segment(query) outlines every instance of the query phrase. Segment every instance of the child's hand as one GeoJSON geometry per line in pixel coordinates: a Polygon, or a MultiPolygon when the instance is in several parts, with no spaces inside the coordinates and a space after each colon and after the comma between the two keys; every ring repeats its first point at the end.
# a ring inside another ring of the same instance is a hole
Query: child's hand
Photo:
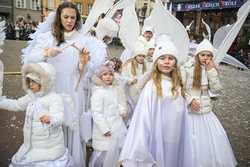
{"type": "Polygon", "coordinates": [[[106,137],[111,137],[111,132],[109,132],[111,131],[107,132],[103,135],[106,137]]]}
{"type": "Polygon", "coordinates": [[[133,84],[137,83],[137,79],[135,79],[131,81],[130,80],[129,85],[133,85],[133,84]]]}
{"type": "Polygon", "coordinates": [[[47,58],[51,58],[56,56],[60,53],[62,52],[59,48],[53,47],[49,48],[45,48],[44,51],[47,58]]]}
{"type": "Polygon", "coordinates": [[[207,71],[211,70],[211,69],[216,67],[214,62],[213,59],[210,59],[206,61],[206,65],[205,66],[207,71]]]}
{"type": "Polygon", "coordinates": [[[198,100],[194,99],[193,99],[191,103],[191,107],[192,111],[198,112],[200,109],[200,104],[198,100]]]}
{"type": "Polygon", "coordinates": [[[45,115],[41,117],[40,116],[40,121],[45,124],[50,124],[50,117],[46,115],[45,115]]]}

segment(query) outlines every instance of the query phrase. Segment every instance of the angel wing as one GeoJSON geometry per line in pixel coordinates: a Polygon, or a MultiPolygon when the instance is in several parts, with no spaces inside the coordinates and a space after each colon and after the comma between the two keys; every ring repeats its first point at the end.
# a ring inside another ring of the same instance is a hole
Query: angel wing
{"type": "Polygon", "coordinates": [[[237,14],[238,17],[236,22],[235,22],[230,30],[219,46],[216,53],[216,57],[215,61],[217,64],[221,62],[225,56],[228,50],[236,37],[240,30],[250,11],[250,1],[248,0],[242,5],[237,14]]]}
{"type": "Polygon", "coordinates": [[[53,11],[52,12],[51,11],[47,17],[46,17],[44,22],[40,22],[35,32],[36,33],[34,33],[30,35],[31,39],[35,39],[39,34],[47,32],[51,30],[52,30],[53,23],[55,19],[56,13],[57,12],[53,11]]]}
{"type": "Polygon", "coordinates": [[[5,37],[6,37],[5,32],[5,24],[6,22],[5,21],[1,21],[0,24],[0,45],[1,47],[4,43],[5,37]]]}
{"type": "Polygon", "coordinates": [[[180,65],[181,64],[186,61],[188,55],[189,47],[189,38],[186,30],[182,23],[169,12],[170,11],[165,10],[160,0],[156,0],[154,7],[149,17],[145,20],[144,25],[154,27],[156,39],[160,34],[165,34],[169,35],[175,44],[178,49],[179,47],[179,52],[182,56],[180,61],[180,65]],[[159,19],[160,18],[164,18],[164,21],[159,19]]]}
{"type": "Polygon", "coordinates": [[[112,8],[114,1],[115,0],[95,0],[95,1],[91,10],[86,20],[84,25],[83,26],[83,32],[84,34],[88,32],[95,23],[100,15],[103,13],[105,13],[111,8],[112,8]]]}
{"type": "Polygon", "coordinates": [[[123,45],[126,49],[134,50],[135,43],[138,37],[139,37],[140,31],[139,23],[135,10],[135,0],[120,0],[110,9],[106,16],[112,18],[116,11],[122,9],[123,11],[121,19],[119,25],[119,32],[118,36],[120,39],[123,45]]]}
{"type": "Polygon", "coordinates": [[[190,31],[191,29],[191,27],[194,22],[194,20],[192,20],[190,24],[186,26],[186,31],[190,31]]]}
{"type": "Polygon", "coordinates": [[[210,42],[211,40],[211,29],[207,23],[202,19],[202,22],[205,26],[206,30],[208,34],[207,36],[206,35],[204,36],[204,35],[203,33],[203,37],[206,37],[208,37],[207,38],[210,42]]]}
{"type": "Polygon", "coordinates": [[[228,25],[230,24],[226,25],[221,27],[215,32],[213,40],[213,45],[217,50],[219,47],[222,43],[225,38],[231,29],[232,29],[233,25],[228,25]]]}
{"type": "MultiPolygon", "coordinates": [[[[4,32],[5,28],[5,21],[1,21],[0,24],[0,45],[1,47],[4,43],[5,37],[6,37],[5,34],[5,30],[4,32]]],[[[0,59],[0,96],[2,96],[3,83],[3,79],[4,65],[0,59]]],[[[0,49],[0,54],[3,52],[1,48],[0,49]]]]}
{"type": "Polygon", "coordinates": [[[230,55],[226,54],[223,59],[222,62],[223,62],[230,65],[241,68],[246,70],[249,68],[235,58],[230,55]]]}
{"type": "Polygon", "coordinates": [[[52,30],[53,23],[55,19],[56,13],[56,12],[52,11],[54,12],[50,12],[48,16],[46,17],[44,22],[39,23],[39,24],[35,32],[36,33],[31,34],[30,36],[32,40],[30,41],[28,41],[28,46],[25,48],[21,50],[21,57],[22,63],[24,63],[25,55],[29,54],[31,50],[36,43],[37,38],[40,34],[45,33],[52,30]]]}

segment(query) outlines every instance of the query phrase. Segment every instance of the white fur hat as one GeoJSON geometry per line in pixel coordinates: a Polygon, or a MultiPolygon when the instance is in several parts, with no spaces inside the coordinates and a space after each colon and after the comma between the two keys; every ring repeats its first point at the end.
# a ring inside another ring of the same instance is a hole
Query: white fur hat
{"type": "Polygon", "coordinates": [[[155,48],[155,40],[154,39],[150,39],[152,40],[148,41],[147,45],[147,49],[155,48]]]}
{"type": "Polygon", "coordinates": [[[118,29],[119,29],[118,25],[115,21],[110,18],[104,18],[99,21],[97,26],[96,29],[97,38],[101,40],[106,36],[108,36],[112,38],[116,36],[117,36],[118,29]]]}
{"type": "Polygon", "coordinates": [[[200,44],[199,43],[196,49],[195,55],[196,55],[203,51],[208,51],[212,53],[214,57],[215,50],[213,46],[208,39],[204,39],[200,44]]]}
{"type": "Polygon", "coordinates": [[[53,65],[46,63],[43,62],[39,63],[31,63],[27,64],[22,67],[23,82],[23,86],[24,90],[28,91],[28,87],[26,84],[26,78],[29,78],[35,81],[41,85],[41,92],[46,93],[47,93],[53,89],[54,89],[54,84],[56,75],[56,71],[53,65]]]}
{"type": "Polygon", "coordinates": [[[164,38],[162,35],[161,39],[157,40],[157,44],[155,48],[155,50],[153,56],[153,62],[155,62],[160,56],[168,54],[168,55],[172,55],[172,56],[176,57],[177,61],[179,58],[179,54],[177,49],[175,45],[171,39],[170,38],[170,37],[164,35],[164,38]]]}
{"type": "Polygon", "coordinates": [[[36,73],[31,73],[33,72],[29,73],[26,75],[26,78],[28,78],[34,81],[39,84],[41,83],[41,79],[39,75],[36,73]]]}
{"type": "Polygon", "coordinates": [[[154,33],[153,27],[149,26],[145,26],[144,28],[143,26],[142,33],[143,34],[148,31],[154,33]]]}
{"type": "Polygon", "coordinates": [[[133,53],[133,57],[137,56],[138,55],[145,55],[146,57],[148,50],[147,48],[142,42],[138,41],[137,41],[135,45],[135,48],[133,53]]]}

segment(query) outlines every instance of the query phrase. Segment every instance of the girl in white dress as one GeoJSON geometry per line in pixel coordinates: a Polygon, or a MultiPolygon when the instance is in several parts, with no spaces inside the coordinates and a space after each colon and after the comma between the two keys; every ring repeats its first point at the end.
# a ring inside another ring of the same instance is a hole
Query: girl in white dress
{"type": "Polygon", "coordinates": [[[80,120],[82,113],[87,109],[85,108],[86,96],[84,91],[84,87],[86,84],[86,79],[85,74],[88,70],[88,51],[85,49],[89,38],[80,33],[81,23],[81,17],[79,12],[77,8],[73,3],[69,2],[64,2],[58,6],[56,13],[55,19],[53,23],[52,30],[45,33],[39,34],[34,44],[28,54],[24,55],[24,62],[38,62],[45,61],[54,66],[56,70],[56,74],[55,89],[57,93],[65,93],[70,95],[73,100],[75,109],[66,113],[72,112],[77,114],[78,119],[75,123],[74,131],[66,127],[64,128],[65,144],[73,158],[76,167],[84,167],[86,162],[85,161],[85,142],[81,139],[80,128],[80,120]]]}
{"type": "Polygon", "coordinates": [[[120,153],[122,146],[124,138],[125,140],[126,130],[127,130],[123,120],[127,115],[127,108],[125,94],[123,89],[115,81],[113,68],[103,64],[97,72],[97,76],[96,81],[97,85],[93,88],[91,100],[91,108],[93,119],[93,124],[92,145],[94,149],[89,164],[90,167],[115,167],[117,166],[120,153]]]}
{"type": "Polygon", "coordinates": [[[234,156],[230,143],[228,139],[225,131],[220,122],[212,111],[213,105],[212,107],[211,96],[213,94],[218,94],[222,87],[220,83],[217,69],[213,62],[215,50],[211,43],[205,38],[198,46],[195,53],[194,60],[185,64],[182,68],[182,77],[184,82],[187,94],[187,101],[189,105],[188,109],[189,111],[187,122],[188,122],[189,130],[186,135],[190,137],[190,144],[191,148],[190,153],[192,162],[191,167],[234,167],[237,163],[234,156]]]}
{"type": "Polygon", "coordinates": [[[153,58],[154,63],[151,78],[146,84],[141,94],[135,109],[125,142],[120,157],[121,162],[124,167],[183,167],[189,166],[188,162],[183,166],[184,158],[184,145],[186,140],[184,134],[187,129],[185,122],[187,113],[187,110],[184,95],[184,91],[182,86],[180,73],[177,64],[180,57],[178,55],[177,49],[170,39],[169,39],[157,44],[153,58]]]}
{"type": "Polygon", "coordinates": [[[64,122],[64,105],[61,96],[54,92],[55,75],[56,75],[54,67],[52,65],[45,63],[39,63],[37,64],[27,64],[22,68],[23,82],[24,89],[27,93],[26,95],[16,100],[1,97],[0,104],[0,108],[12,111],[26,111],[25,121],[23,131],[24,141],[16,154],[12,158],[10,167],[73,167],[72,159],[64,145],[63,131],[62,126],[64,122]]]}

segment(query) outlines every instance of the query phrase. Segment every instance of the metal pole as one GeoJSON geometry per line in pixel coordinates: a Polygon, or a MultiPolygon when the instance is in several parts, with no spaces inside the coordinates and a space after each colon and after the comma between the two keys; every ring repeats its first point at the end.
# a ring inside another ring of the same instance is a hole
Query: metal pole
{"type": "Polygon", "coordinates": [[[21,72],[4,72],[4,75],[21,75],[21,72]]]}
{"type": "Polygon", "coordinates": [[[43,12],[43,0],[41,0],[41,22],[43,22],[44,15],[43,12]]]}

